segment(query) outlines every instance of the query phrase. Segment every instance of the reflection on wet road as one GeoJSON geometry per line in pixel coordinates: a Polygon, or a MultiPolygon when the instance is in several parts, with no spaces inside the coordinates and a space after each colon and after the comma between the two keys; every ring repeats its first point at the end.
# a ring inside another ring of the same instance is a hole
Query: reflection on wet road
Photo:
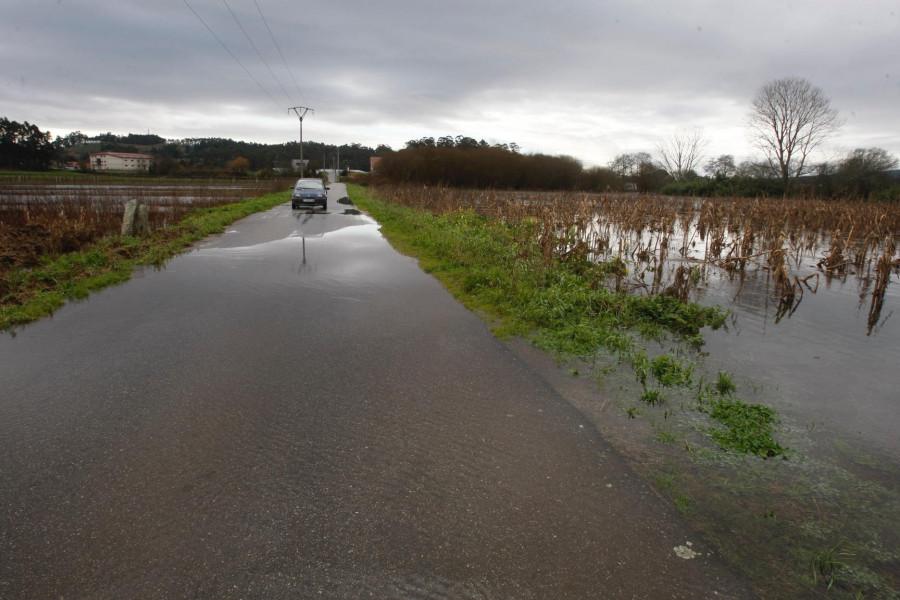
{"type": "Polygon", "coordinates": [[[586,421],[415,264],[390,248],[371,219],[338,202],[342,186],[332,185],[329,212],[292,211],[288,204],[244,220],[158,270],[147,270],[127,284],[104,291],[0,341],[0,598],[15,598],[636,598],[744,598],[744,588],[624,465],[586,421]]]}

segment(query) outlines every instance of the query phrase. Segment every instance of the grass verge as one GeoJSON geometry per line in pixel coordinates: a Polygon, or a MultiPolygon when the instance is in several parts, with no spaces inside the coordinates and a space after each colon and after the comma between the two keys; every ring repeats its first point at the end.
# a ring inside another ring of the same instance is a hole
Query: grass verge
{"type": "Polygon", "coordinates": [[[93,291],[127,281],[135,267],[143,265],[160,265],[166,260],[180,253],[194,242],[214,233],[220,233],[231,223],[254,213],[267,210],[290,199],[288,192],[280,192],[227,205],[192,211],[177,225],[157,230],[144,238],[116,236],[105,238],[80,251],[44,258],[38,266],[25,269],[10,269],[0,273],[0,330],[9,330],[48,315],[70,300],[84,299],[93,291]]]}

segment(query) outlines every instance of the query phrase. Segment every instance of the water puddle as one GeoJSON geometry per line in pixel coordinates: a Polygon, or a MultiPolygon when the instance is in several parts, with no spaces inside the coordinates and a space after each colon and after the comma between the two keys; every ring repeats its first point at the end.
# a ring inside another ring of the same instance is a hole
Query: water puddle
{"type": "Polygon", "coordinates": [[[201,251],[214,249],[235,248],[249,248],[291,238],[315,238],[347,228],[373,224],[374,220],[358,211],[337,213],[318,211],[292,210],[289,205],[282,205],[271,211],[251,216],[236,224],[224,234],[210,237],[194,246],[201,251]]]}

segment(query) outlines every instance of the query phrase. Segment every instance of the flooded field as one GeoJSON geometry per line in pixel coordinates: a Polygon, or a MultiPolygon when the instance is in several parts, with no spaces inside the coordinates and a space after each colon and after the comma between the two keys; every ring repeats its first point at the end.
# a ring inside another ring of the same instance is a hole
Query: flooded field
{"type": "MultiPolygon", "coordinates": [[[[719,541],[719,546],[755,578],[770,581],[766,597],[897,598],[900,567],[900,453],[897,432],[900,421],[900,352],[897,310],[900,306],[900,286],[890,285],[875,305],[870,281],[853,277],[824,278],[793,312],[783,313],[770,273],[763,268],[737,282],[724,273],[710,273],[691,295],[700,302],[728,306],[732,311],[727,328],[704,332],[703,370],[711,376],[719,371],[732,374],[740,399],[776,409],[780,422],[775,438],[788,449],[785,460],[764,461],[709,450],[697,432],[705,427],[691,413],[648,407],[635,400],[636,386],[624,374],[601,383],[603,392],[614,399],[619,410],[596,415],[599,426],[635,459],[635,467],[656,483],[698,526],[719,541]],[[635,428],[626,411],[639,409],[645,428],[635,428]],[[873,320],[872,305],[882,312],[873,320]]],[[[690,404],[694,399],[688,394],[670,400],[669,407],[690,404]]]]}
{"type": "Polygon", "coordinates": [[[179,204],[206,206],[238,201],[285,189],[291,185],[291,179],[270,179],[264,180],[242,179],[188,179],[184,180],[154,179],[101,178],[92,179],[72,179],[46,180],[10,179],[0,180],[0,209],[9,211],[15,209],[39,209],[42,204],[55,205],[72,205],[91,210],[108,211],[121,206],[129,199],[135,198],[152,206],[168,206],[179,204]]]}
{"type": "Polygon", "coordinates": [[[874,204],[848,204],[807,201],[755,200],[695,201],[655,197],[645,208],[633,203],[628,212],[597,213],[584,235],[598,250],[596,260],[622,260],[627,271],[615,284],[634,293],[669,293],[700,304],[725,306],[731,311],[728,328],[703,332],[709,364],[747,380],[746,391],[787,417],[797,419],[818,436],[839,439],[900,466],[897,430],[900,426],[900,343],[900,319],[893,314],[900,309],[900,288],[897,284],[900,258],[894,238],[900,236],[900,207],[874,204]],[[653,217],[642,222],[633,217],[641,210],[653,217]]]}
{"type": "MultiPolygon", "coordinates": [[[[900,422],[900,295],[896,239],[900,237],[900,206],[868,203],[736,199],[712,200],[637,196],[528,194],[442,190],[391,190],[401,202],[440,211],[468,208],[508,220],[530,219],[536,224],[547,256],[577,256],[618,265],[606,286],[638,294],[662,293],[731,310],[726,328],[701,331],[705,342],[699,350],[676,348],[708,382],[724,372],[741,400],[770,407],[777,412],[776,440],[787,449],[784,457],[766,460],[719,450],[704,434],[710,426],[696,410],[697,389],[666,390],[667,401],[656,406],[641,401],[641,385],[616,357],[596,356],[586,364],[572,364],[572,372],[592,373],[596,393],[575,403],[647,478],[754,580],[764,597],[803,598],[900,598],[900,455],[897,432],[900,422]]],[[[660,343],[657,353],[674,350],[660,343]]]]}
{"type": "Polygon", "coordinates": [[[136,199],[149,208],[149,224],[154,229],[178,223],[189,210],[228,204],[287,189],[292,181],[287,179],[252,180],[248,179],[175,180],[160,178],[90,177],[52,177],[32,178],[19,176],[0,178],[0,277],[4,268],[19,266],[33,266],[42,256],[74,251],[104,236],[119,233],[126,201],[136,199]]]}

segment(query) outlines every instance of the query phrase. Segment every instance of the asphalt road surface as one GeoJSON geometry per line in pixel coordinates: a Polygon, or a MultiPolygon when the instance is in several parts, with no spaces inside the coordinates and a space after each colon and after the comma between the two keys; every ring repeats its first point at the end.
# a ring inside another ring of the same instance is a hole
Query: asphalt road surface
{"type": "Polygon", "coordinates": [[[344,186],[332,185],[328,212],[292,211],[287,204],[242,221],[157,270],[140,271],[132,281],[64,307],[51,317],[0,338],[0,598],[210,598],[417,598],[489,599],[746,598],[748,588],[627,468],[586,419],[409,258],[399,255],[382,239],[373,220],[340,202],[344,186]]]}

